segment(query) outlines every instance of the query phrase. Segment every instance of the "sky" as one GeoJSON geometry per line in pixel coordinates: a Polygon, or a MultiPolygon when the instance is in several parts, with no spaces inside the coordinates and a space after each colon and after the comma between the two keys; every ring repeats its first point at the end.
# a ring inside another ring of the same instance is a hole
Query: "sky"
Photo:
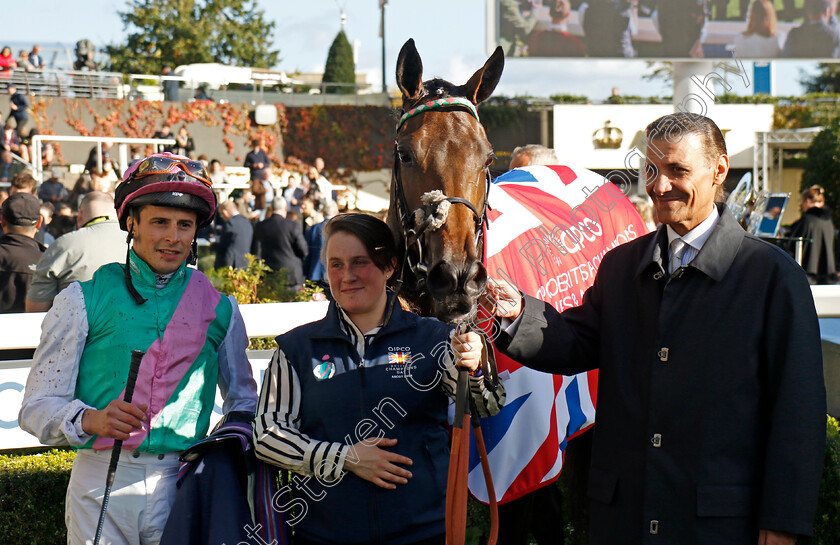
{"type": "MultiPolygon", "coordinates": [[[[395,87],[394,73],[397,54],[407,39],[414,38],[425,68],[424,79],[440,77],[461,85],[486,61],[490,52],[486,50],[486,0],[388,0],[385,19],[387,84],[395,87]]],[[[369,81],[380,87],[382,79],[379,0],[259,0],[258,4],[267,19],[276,23],[272,48],[279,49],[281,60],[276,68],[290,72],[322,72],[331,42],[341,28],[341,7],[346,13],[345,31],[351,43],[358,43],[357,72],[366,72],[369,81]]],[[[664,96],[673,94],[670,84],[645,81],[642,77],[648,70],[643,61],[596,60],[509,59],[495,94],[510,96],[527,95],[545,97],[554,94],[584,95],[595,101],[607,98],[615,86],[622,95],[664,96]]],[[[3,43],[60,42],[71,44],[82,38],[91,39],[97,46],[122,42],[125,31],[117,12],[128,4],[119,0],[26,0],[5,3],[3,13],[6,21],[38,21],[34,24],[3,26],[3,43]]],[[[794,61],[776,61],[776,95],[797,95],[803,93],[799,82],[802,69],[812,74],[815,65],[794,61]]]]}

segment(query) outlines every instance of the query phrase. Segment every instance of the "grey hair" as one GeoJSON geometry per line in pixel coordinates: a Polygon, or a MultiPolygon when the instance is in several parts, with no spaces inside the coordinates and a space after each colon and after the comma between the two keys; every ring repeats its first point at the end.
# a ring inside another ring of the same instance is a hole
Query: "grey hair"
{"type": "Polygon", "coordinates": [[[338,214],[339,209],[337,203],[332,200],[328,200],[324,207],[324,216],[329,218],[334,216],[338,214]]]}
{"type": "Polygon", "coordinates": [[[560,164],[554,150],[545,146],[538,144],[528,144],[528,145],[516,147],[511,154],[511,163],[519,154],[526,153],[530,156],[529,166],[554,165],[560,164]]]}
{"type": "Polygon", "coordinates": [[[272,204],[272,210],[285,210],[287,207],[287,202],[285,198],[281,196],[278,196],[273,199],[272,204]]]}

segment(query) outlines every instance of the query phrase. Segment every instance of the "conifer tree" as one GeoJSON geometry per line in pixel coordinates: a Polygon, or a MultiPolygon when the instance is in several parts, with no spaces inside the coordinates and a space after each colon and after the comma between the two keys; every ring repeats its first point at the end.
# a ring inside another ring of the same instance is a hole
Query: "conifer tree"
{"type": "MultiPolygon", "coordinates": [[[[355,68],[352,48],[343,30],[338,33],[330,47],[322,81],[325,83],[332,83],[355,84],[355,68]]],[[[353,94],[355,90],[354,86],[345,85],[340,86],[326,86],[326,93],[332,93],[353,94]]]]}

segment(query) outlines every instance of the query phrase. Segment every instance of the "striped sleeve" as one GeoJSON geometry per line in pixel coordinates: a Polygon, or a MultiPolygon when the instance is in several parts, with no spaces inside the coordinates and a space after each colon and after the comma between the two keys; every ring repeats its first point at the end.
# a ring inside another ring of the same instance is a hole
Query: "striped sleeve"
{"type": "Polygon", "coordinates": [[[346,456],[347,447],[341,443],[334,443],[312,439],[299,431],[301,395],[299,378],[294,368],[287,359],[282,350],[277,348],[265,374],[258,403],[254,432],[257,457],[262,460],[304,475],[312,475],[328,484],[341,476],[346,456]]]}
{"type": "MultiPolygon", "coordinates": [[[[470,375],[469,380],[470,392],[479,417],[493,416],[499,412],[504,404],[506,396],[503,383],[500,379],[495,386],[483,377],[470,375]]],[[[442,371],[441,387],[447,396],[454,399],[456,394],[458,370],[453,361],[451,348],[445,351],[439,364],[442,371]]]]}

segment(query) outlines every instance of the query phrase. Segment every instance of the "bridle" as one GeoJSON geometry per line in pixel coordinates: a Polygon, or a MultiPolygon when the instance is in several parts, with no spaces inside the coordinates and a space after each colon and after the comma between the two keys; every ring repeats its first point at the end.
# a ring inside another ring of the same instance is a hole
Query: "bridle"
{"type": "MultiPolygon", "coordinates": [[[[483,254],[484,242],[484,229],[488,206],[488,196],[491,180],[489,165],[484,167],[485,189],[480,214],[477,206],[465,198],[448,196],[439,191],[428,192],[422,196],[422,205],[412,210],[407,201],[401,175],[398,144],[395,140],[393,174],[394,186],[404,245],[404,254],[398,286],[402,286],[406,269],[410,270],[421,283],[425,281],[429,269],[423,262],[424,235],[428,232],[432,232],[442,227],[446,220],[449,208],[453,204],[465,205],[472,213],[475,221],[475,231],[477,239],[476,249],[479,256],[483,254]],[[412,248],[416,249],[418,257],[414,263],[409,256],[412,248]]],[[[401,116],[396,128],[397,134],[408,119],[421,113],[435,109],[450,107],[465,109],[479,122],[478,110],[469,100],[459,97],[446,97],[423,103],[410,109],[401,116]]]]}
{"type": "MultiPolygon", "coordinates": [[[[476,409],[472,401],[467,370],[461,366],[458,371],[455,400],[455,420],[453,424],[445,509],[446,541],[448,545],[462,545],[465,541],[467,506],[467,483],[469,452],[469,428],[472,427],[487,488],[491,515],[490,544],[495,545],[498,534],[498,509],[486,450],[476,409]]],[[[428,270],[423,260],[424,235],[444,227],[450,207],[457,204],[465,206],[472,212],[475,224],[476,249],[479,259],[483,258],[485,229],[491,180],[488,163],[484,168],[485,190],[480,208],[465,198],[448,196],[439,189],[422,194],[420,206],[413,209],[408,205],[401,175],[398,144],[395,140],[393,177],[395,198],[404,245],[404,252],[400,275],[395,290],[398,296],[402,288],[407,268],[412,272],[420,285],[426,281],[428,270]],[[412,248],[416,249],[418,259],[414,263],[409,256],[412,248]]],[[[479,122],[478,111],[473,103],[462,97],[446,97],[423,103],[410,109],[401,116],[396,128],[397,135],[407,120],[416,115],[434,109],[449,107],[465,109],[479,122]]],[[[482,367],[486,380],[497,383],[498,377],[492,343],[485,332],[478,328],[484,345],[482,367]]],[[[456,330],[459,334],[473,328],[471,316],[456,323],[456,330]]],[[[387,309],[384,323],[388,323],[396,299],[396,295],[387,309]]]]}

